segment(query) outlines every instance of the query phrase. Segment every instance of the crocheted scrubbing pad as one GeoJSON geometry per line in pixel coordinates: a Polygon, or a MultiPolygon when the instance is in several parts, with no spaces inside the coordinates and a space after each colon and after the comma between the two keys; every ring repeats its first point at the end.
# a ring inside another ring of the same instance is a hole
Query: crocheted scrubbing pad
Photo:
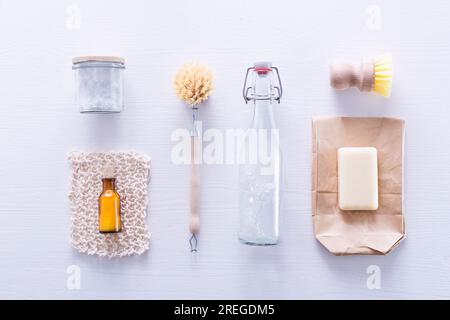
{"type": "Polygon", "coordinates": [[[81,253],[111,257],[121,257],[135,254],[139,255],[148,250],[150,236],[145,219],[148,202],[148,186],[150,179],[150,158],[134,152],[94,153],[74,152],[69,154],[69,159],[72,169],[72,181],[69,196],[72,214],[71,238],[72,246],[81,253]],[[121,199],[121,215],[123,225],[122,232],[115,234],[100,234],[98,230],[98,198],[102,190],[102,169],[106,166],[114,167],[116,172],[116,187],[121,199]]]}

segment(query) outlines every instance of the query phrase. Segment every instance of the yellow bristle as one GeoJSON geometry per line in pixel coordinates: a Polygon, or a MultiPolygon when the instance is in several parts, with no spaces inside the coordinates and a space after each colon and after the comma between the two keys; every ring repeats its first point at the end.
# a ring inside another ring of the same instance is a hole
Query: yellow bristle
{"type": "Polygon", "coordinates": [[[374,87],[373,91],[386,97],[390,97],[391,93],[392,82],[393,74],[393,69],[392,54],[385,54],[378,57],[374,59],[374,87]]]}

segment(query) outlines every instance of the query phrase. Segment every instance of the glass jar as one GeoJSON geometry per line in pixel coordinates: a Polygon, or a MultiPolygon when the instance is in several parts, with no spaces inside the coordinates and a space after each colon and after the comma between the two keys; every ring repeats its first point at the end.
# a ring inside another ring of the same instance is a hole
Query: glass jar
{"type": "Polygon", "coordinates": [[[81,113],[117,113],[122,111],[123,107],[123,71],[125,68],[125,61],[122,57],[102,56],[85,56],[74,58],[72,68],[75,72],[76,95],[79,107],[81,113]]]}

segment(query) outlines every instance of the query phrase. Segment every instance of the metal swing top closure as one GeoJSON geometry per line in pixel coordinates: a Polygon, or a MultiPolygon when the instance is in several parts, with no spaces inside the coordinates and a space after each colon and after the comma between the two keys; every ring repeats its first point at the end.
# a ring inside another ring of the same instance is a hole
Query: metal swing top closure
{"type": "Polygon", "coordinates": [[[243,92],[243,97],[246,104],[252,100],[274,100],[280,103],[283,92],[281,81],[279,73],[278,68],[273,66],[270,62],[258,62],[260,63],[255,63],[253,67],[249,67],[247,70],[244,83],[243,92]],[[268,96],[258,96],[253,93],[253,87],[248,83],[249,79],[249,75],[251,71],[255,72],[259,75],[267,75],[275,70],[276,75],[277,83],[272,86],[273,89],[271,94],[268,96]]]}

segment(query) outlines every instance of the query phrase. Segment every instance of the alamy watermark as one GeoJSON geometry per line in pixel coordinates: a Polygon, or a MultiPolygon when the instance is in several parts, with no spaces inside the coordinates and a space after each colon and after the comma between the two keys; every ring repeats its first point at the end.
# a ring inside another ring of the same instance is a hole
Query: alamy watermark
{"type": "Polygon", "coordinates": [[[382,19],[381,8],[377,5],[371,5],[366,8],[366,27],[370,30],[377,31],[382,29],[382,19]]]}
{"type": "Polygon", "coordinates": [[[377,290],[381,289],[381,270],[379,266],[375,265],[371,265],[367,267],[366,272],[369,275],[366,281],[367,288],[370,290],[377,290]]]}
{"type": "Polygon", "coordinates": [[[75,265],[71,265],[67,267],[66,272],[68,275],[66,282],[66,286],[68,290],[80,290],[81,288],[81,269],[79,266],[75,265]]]}
{"type": "Polygon", "coordinates": [[[75,4],[72,4],[67,6],[66,11],[66,28],[70,30],[76,30],[81,28],[81,10],[79,6],[75,4]]]}
{"type": "Polygon", "coordinates": [[[191,150],[192,140],[190,131],[182,128],[174,130],[171,135],[171,140],[176,143],[172,146],[171,155],[171,159],[173,164],[191,164],[193,160],[197,164],[222,164],[232,165],[236,164],[257,165],[261,167],[261,174],[268,175],[273,174],[279,155],[279,133],[278,129],[229,129],[222,131],[214,128],[203,131],[201,121],[196,126],[199,130],[200,134],[195,156],[191,154],[191,150]]]}

